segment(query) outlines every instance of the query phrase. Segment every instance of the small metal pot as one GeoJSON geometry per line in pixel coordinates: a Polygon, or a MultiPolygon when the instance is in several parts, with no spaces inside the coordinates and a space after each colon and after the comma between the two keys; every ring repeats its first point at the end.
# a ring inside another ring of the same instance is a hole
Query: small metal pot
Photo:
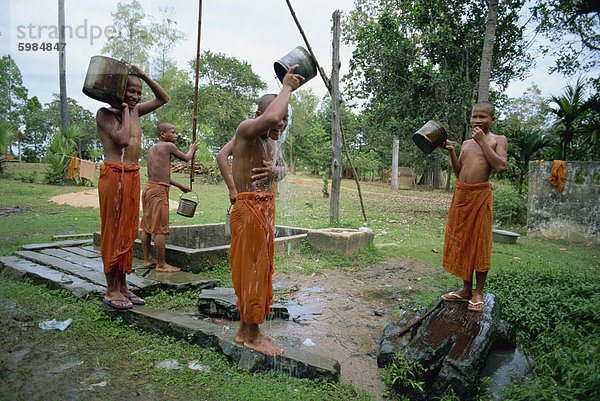
{"type": "Polygon", "coordinates": [[[436,148],[441,146],[447,141],[447,132],[441,124],[433,120],[429,120],[426,124],[417,131],[413,136],[413,140],[418,147],[424,152],[428,154],[432,153],[436,148]]]}
{"type": "MultiPolygon", "coordinates": [[[[195,212],[198,202],[190,199],[183,198],[183,192],[180,198],[179,204],[178,208],[177,213],[178,214],[185,217],[194,217],[195,212]]],[[[198,199],[197,195],[193,194],[198,199]]]]}
{"type": "Polygon", "coordinates": [[[119,108],[123,102],[128,83],[129,70],[126,64],[122,61],[103,56],[92,56],[90,62],[82,90],[84,94],[94,99],[107,103],[116,108],[119,108]]]}

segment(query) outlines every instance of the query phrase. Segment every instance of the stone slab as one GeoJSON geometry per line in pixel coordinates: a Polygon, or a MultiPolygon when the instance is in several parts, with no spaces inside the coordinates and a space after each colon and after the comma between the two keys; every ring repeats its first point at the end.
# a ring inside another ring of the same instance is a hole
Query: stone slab
{"type": "MultiPolygon", "coordinates": [[[[198,297],[198,309],[201,314],[212,317],[224,318],[235,321],[240,321],[240,315],[236,305],[236,296],[233,288],[221,287],[201,291],[198,297]]],[[[289,320],[290,316],[288,309],[283,305],[279,304],[275,304],[270,307],[270,314],[265,318],[266,320],[279,319],[289,320]]]]}
{"type": "Polygon", "coordinates": [[[91,283],[75,276],[64,273],[16,256],[0,257],[0,267],[2,271],[7,271],[15,277],[20,278],[31,278],[34,282],[44,284],[51,288],[62,289],[69,291],[75,296],[79,298],[84,298],[88,296],[101,296],[105,291],[104,287],[91,283]]]}
{"type": "Polygon", "coordinates": [[[78,255],[90,258],[101,258],[101,254],[98,252],[92,249],[93,250],[84,249],[84,247],[64,247],[63,249],[70,252],[74,253],[78,255]]]}
{"type": "Polygon", "coordinates": [[[225,330],[223,326],[196,319],[189,316],[179,315],[168,311],[155,309],[148,306],[136,306],[131,310],[121,311],[101,305],[109,314],[119,316],[128,324],[134,323],[144,330],[185,340],[203,347],[216,349],[224,354],[230,362],[236,364],[241,368],[251,371],[265,370],[280,371],[293,377],[324,380],[325,381],[338,382],[340,378],[340,363],[334,359],[306,352],[289,346],[281,356],[270,357],[247,348],[235,342],[236,329],[225,330]]]}
{"type": "MultiPolygon", "coordinates": [[[[105,286],[106,282],[106,278],[102,270],[94,270],[58,257],[39,252],[25,251],[18,251],[14,254],[37,263],[45,265],[57,270],[80,277],[89,281],[95,284],[105,286]]],[[[160,285],[157,281],[140,277],[130,274],[127,278],[128,285],[137,291],[143,296],[147,295],[160,285]]]]}
{"type": "Polygon", "coordinates": [[[327,229],[309,230],[307,236],[309,244],[313,247],[319,250],[338,253],[346,255],[352,255],[356,250],[365,248],[368,244],[372,242],[374,238],[374,233],[370,230],[338,228],[325,228],[327,229]]]}
{"type": "Polygon", "coordinates": [[[172,273],[162,272],[158,272],[154,269],[140,268],[142,269],[136,269],[136,274],[142,272],[142,276],[159,281],[161,284],[161,288],[172,290],[178,292],[184,292],[189,290],[198,291],[218,287],[220,284],[220,280],[193,273],[182,271],[172,273]]]}
{"type": "Polygon", "coordinates": [[[40,244],[26,244],[21,246],[21,250],[33,250],[33,251],[42,249],[51,248],[68,247],[86,245],[92,244],[92,239],[88,239],[84,240],[69,240],[40,244]]]}
{"type": "Polygon", "coordinates": [[[92,238],[93,234],[94,233],[83,233],[81,234],[71,234],[57,235],[53,235],[52,238],[54,240],[62,240],[78,238],[92,238]]]}

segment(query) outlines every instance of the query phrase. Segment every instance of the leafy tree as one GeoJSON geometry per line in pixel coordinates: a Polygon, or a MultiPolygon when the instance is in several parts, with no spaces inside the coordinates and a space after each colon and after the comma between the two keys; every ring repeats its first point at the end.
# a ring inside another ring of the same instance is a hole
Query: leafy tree
{"type": "MultiPolygon", "coordinates": [[[[256,104],[258,97],[258,90],[266,88],[266,84],[252,70],[251,65],[245,62],[221,53],[214,53],[210,51],[205,51],[201,54],[199,69],[198,111],[197,117],[202,131],[200,135],[214,152],[223,146],[232,138],[239,123],[245,119],[250,118],[256,109],[256,104]]],[[[193,110],[193,88],[188,101],[187,110],[193,110]]],[[[191,63],[191,69],[195,71],[195,59],[191,63]]]]}
{"type": "Polygon", "coordinates": [[[600,8],[597,1],[575,0],[540,0],[535,2],[531,8],[532,19],[537,22],[536,31],[544,36],[557,46],[546,46],[542,48],[544,53],[554,55],[557,64],[550,70],[562,72],[567,75],[571,75],[578,70],[591,71],[600,65],[600,20],[599,16],[600,8]]]}
{"type": "Polygon", "coordinates": [[[148,71],[149,65],[148,53],[152,46],[153,39],[150,27],[145,21],[146,17],[145,11],[138,0],[133,0],[126,3],[118,3],[115,12],[110,12],[113,19],[113,24],[117,29],[117,34],[109,37],[101,52],[108,55],[113,58],[136,64],[146,71],[148,71]]]}
{"type": "Polygon", "coordinates": [[[17,132],[9,123],[5,122],[0,122],[0,173],[4,172],[3,171],[3,167],[5,160],[4,152],[6,154],[9,144],[17,137],[17,132]]]}
{"type": "Polygon", "coordinates": [[[75,125],[69,125],[66,130],[61,129],[56,131],[48,147],[45,162],[49,164],[45,172],[44,182],[51,184],[60,184],[64,183],[69,164],[70,157],[76,156],[77,143],[76,140],[85,134],[75,125]]]}
{"type": "Polygon", "coordinates": [[[296,164],[299,157],[303,159],[306,164],[311,164],[309,152],[311,137],[314,133],[314,127],[317,117],[317,108],[319,101],[318,97],[314,93],[312,89],[300,89],[295,91],[290,101],[292,111],[289,129],[286,136],[284,146],[284,152],[288,158],[290,174],[295,174],[296,164]]]}
{"type": "Polygon", "coordinates": [[[47,113],[44,113],[43,108],[36,95],[33,97],[28,99],[24,111],[24,116],[23,121],[25,125],[24,132],[30,139],[24,151],[27,155],[26,159],[32,158],[41,161],[51,132],[47,120],[47,113]]]}
{"type": "Polygon", "coordinates": [[[4,121],[10,123],[14,129],[18,129],[22,119],[23,110],[27,100],[27,90],[23,85],[22,76],[20,71],[13,58],[9,55],[5,55],[0,58],[0,121],[4,121]]]}
{"type": "Polygon", "coordinates": [[[153,43],[157,56],[153,61],[153,69],[156,73],[157,79],[164,79],[167,75],[172,70],[175,65],[173,61],[168,59],[169,54],[180,40],[184,39],[186,35],[181,31],[175,28],[176,23],[175,16],[175,12],[173,7],[168,7],[164,8],[158,7],[161,14],[161,18],[159,22],[153,22],[150,27],[150,32],[153,39],[153,43]]]}

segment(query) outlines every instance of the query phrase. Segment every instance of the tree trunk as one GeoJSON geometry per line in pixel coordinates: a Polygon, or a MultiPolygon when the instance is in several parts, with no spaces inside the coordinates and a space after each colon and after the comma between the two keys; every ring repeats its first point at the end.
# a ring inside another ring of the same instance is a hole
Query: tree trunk
{"type": "Polygon", "coordinates": [[[398,191],[398,163],[399,143],[399,139],[396,134],[393,139],[392,167],[391,168],[391,192],[397,195],[398,191]]]}
{"type": "Polygon", "coordinates": [[[65,69],[65,49],[66,45],[65,38],[65,23],[64,4],[64,0],[59,0],[59,10],[58,14],[59,32],[59,41],[60,45],[59,50],[59,74],[60,104],[61,126],[62,130],[66,130],[68,125],[67,96],[65,69]]]}
{"type": "Polygon", "coordinates": [[[479,81],[478,102],[488,101],[489,95],[489,85],[491,73],[492,62],[494,42],[498,16],[498,0],[488,0],[488,15],[481,60],[479,81]]]}

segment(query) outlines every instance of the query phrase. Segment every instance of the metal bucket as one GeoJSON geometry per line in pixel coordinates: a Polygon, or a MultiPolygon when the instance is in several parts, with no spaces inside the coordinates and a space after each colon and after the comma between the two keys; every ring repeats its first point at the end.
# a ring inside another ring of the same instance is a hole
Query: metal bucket
{"type": "Polygon", "coordinates": [[[317,73],[316,64],[308,51],[304,48],[298,45],[297,47],[274,63],[275,72],[279,80],[283,83],[284,76],[293,65],[298,64],[298,66],[294,72],[301,75],[305,78],[299,85],[303,85],[311,79],[315,77],[317,73]]]}
{"type": "Polygon", "coordinates": [[[82,90],[84,94],[94,99],[107,103],[116,108],[119,108],[123,102],[128,83],[129,70],[126,64],[122,61],[103,56],[92,56],[90,62],[82,90]]]}
{"type": "MultiPolygon", "coordinates": [[[[190,199],[183,198],[183,192],[180,198],[179,204],[178,208],[177,213],[178,214],[185,217],[193,217],[195,213],[195,212],[198,202],[194,201],[190,199]]],[[[197,200],[198,196],[193,193],[196,197],[197,200]]]]}
{"type": "Polygon", "coordinates": [[[429,154],[438,147],[442,146],[447,141],[447,132],[441,124],[433,120],[429,120],[426,124],[417,131],[413,136],[413,140],[420,150],[429,154]]]}
{"type": "Polygon", "coordinates": [[[231,204],[226,213],[225,224],[225,234],[229,236],[230,234],[231,236],[230,223],[230,218],[231,204]]]}

